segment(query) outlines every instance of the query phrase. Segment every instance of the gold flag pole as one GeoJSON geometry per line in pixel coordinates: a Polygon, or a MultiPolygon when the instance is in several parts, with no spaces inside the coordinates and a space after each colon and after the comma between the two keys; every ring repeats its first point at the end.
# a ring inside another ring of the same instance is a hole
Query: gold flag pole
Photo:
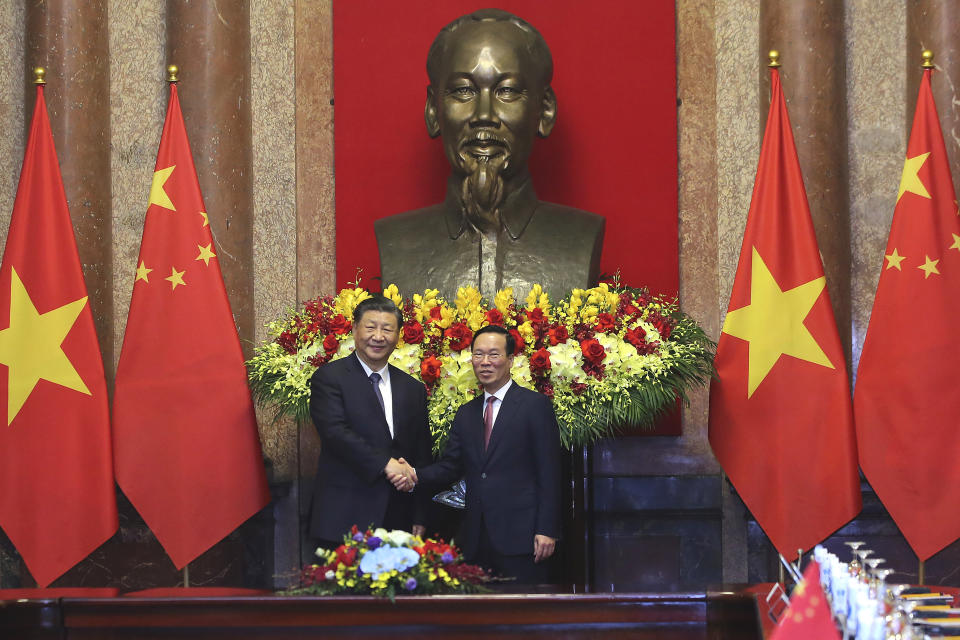
{"type": "MultiPolygon", "coordinates": [[[[178,74],[179,70],[177,65],[171,64],[166,67],[167,75],[167,83],[178,83],[178,74]]],[[[183,568],[183,584],[185,588],[190,588],[189,562],[183,568]]]]}
{"type": "Polygon", "coordinates": [[[36,67],[34,70],[35,77],[34,82],[35,85],[42,85],[46,84],[45,77],[46,72],[44,67],[36,67]]]}

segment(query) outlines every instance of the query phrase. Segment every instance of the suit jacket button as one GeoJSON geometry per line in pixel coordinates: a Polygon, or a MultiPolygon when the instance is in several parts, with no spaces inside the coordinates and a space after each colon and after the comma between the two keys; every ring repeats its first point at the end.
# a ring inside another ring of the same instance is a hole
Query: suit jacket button
{"type": "Polygon", "coordinates": [[[486,479],[487,475],[484,471],[481,475],[482,480],[483,479],[486,479]]]}

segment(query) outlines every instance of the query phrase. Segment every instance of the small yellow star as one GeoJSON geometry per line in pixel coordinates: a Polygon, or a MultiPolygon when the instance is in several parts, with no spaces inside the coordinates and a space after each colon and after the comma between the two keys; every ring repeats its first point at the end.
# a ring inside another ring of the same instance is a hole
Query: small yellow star
{"type": "Polygon", "coordinates": [[[148,274],[154,269],[146,268],[145,264],[142,260],[139,266],[136,271],[136,275],[135,282],[141,280],[149,283],[148,274]]]}
{"type": "Polygon", "coordinates": [[[40,380],[46,380],[52,383],[87,395],[91,393],[61,346],[73,327],[87,302],[86,296],[40,314],[15,269],[11,269],[9,327],[0,331],[0,362],[8,367],[7,390],[8,400],[6,424],[10,425],[30,396],[40,380]]]}
{"type": "Polygon", "coordinates": [[[171,276],[163,278],[171,283],[173,291],[178,285],[186,285],[182,278],[186,270],[178,272],[175,267],[171,267],[171,276]]]}
{"type": "Polygon", "coordinates": [[[150,192],[149,205],[156,205],[172,211],[177,211],[163,187],[174,170],[176,165],[155,171],[150,192]]]}
{"type": "Polygon", "coordinates": [[[953,245],[952,245],[947,249],[956,249],[960,252],[960,235],[959,235],[952,233],[953,241],[953,245]]]}
{"type": "Polygon", "coordinates": [[[805,591],[807,587],[805,579],[797,584],[793,591],[792,595],[798,596],[802,596],[805,591]]]}
{"type": "Polygon", "coordinates": [[[930,154],[929,152],[911,158],[907,158],[905,162],[900,183],[897,200],[898,202],[904,193],[908,191],[917,195],[930,199],[930,195],[917,174],[930,154]]]}
{"type": "Polygon", "coordinates": [[[208,214],[202,211],[198,213],[203,217],[203,222],[202,227],[205,227],[209,225],[208,214]]]}
{"type": "Polygon", "coordinates": [[[200,253],[194,260],[204,260],[205,265],[209,266],[209,259],[214,257],[217,255],[211,250],[212,242],[205,247],[198,245],[200,253]]]}
{"type": "Polygon", "coordinates": [[[925,255],[925,263],[917,267],[925,272],[925,279],[927,279],[931,273],[939,275],[940,273],[937,268],[937,266],[939,259],[935,260],[931,260],[928,256],[925,255]]]}
{"type": "Polygon", "coordinates": [[[888,262],[885,269],[895,268],[902,271],[901,263],[905,258],[905,256],[898,255],[898,251],[895,247],[893,253],[889,255],[884,255],[888,262]]]}

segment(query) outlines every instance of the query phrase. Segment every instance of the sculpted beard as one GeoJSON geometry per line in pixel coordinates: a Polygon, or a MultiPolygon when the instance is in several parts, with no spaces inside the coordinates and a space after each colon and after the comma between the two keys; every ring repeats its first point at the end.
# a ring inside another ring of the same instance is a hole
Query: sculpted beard
{"type": "Polygon", "coordinates": [[[461,187],[461,201],[468,218],[475,227],[482,230],[496,230],[499,226],[499,210],[505,198],[505,188],[503,174],[510,165],[510,151],[507,142],[491,133],[480,131],[461,145],[460,153],[461,165],[465,172],[461,187]]]}

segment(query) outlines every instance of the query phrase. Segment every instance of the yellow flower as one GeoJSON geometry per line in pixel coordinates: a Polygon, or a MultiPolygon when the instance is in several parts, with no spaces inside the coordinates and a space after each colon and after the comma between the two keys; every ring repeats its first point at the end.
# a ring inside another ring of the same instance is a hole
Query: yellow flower
{"type": "Polygon", "coordinates": [[[354,289],[344,289],[339,292],[334,301],[334,308],[336,312],[342,314],[349,319],[352,318],[353,312],[356,306],[362,301],[371,297],[371,294],[362,288],[358,287],[354,289]]]}
{"type": "Polygon", "coordinates": [[[526,321],[518,326],[517,329],[518,331],[524,339],[525,342],[529,344],[533,343],[535,337],[534,332],[531,321],[526,321]]]}
{"type": "Polygon", "coordinates": [[[455,301],[455,306],[458,312],[468,314],[473,311],[479,309],[482,299],[480,292],[475,288],[471,286],[469,287],[460,287],[458,289],[455,301]]]}
{"type": "Polygon", "coordinates": [[[507,313],[510,305],[514,304],[515,300],[513,294],[513,287],[508,287],[496,293],[494,300],[495,307],[503,313],[507,313]]]}
{"type": "Polygon", "coordinates": [[[402,308],[402,298],[396,285],[391,283],[387,288],[383,290],[383,295],[388,298],[392,300],[398,307],[398,308],[402,308]]]}
{"type": "Polygon", "coordinates": [[[534,284],[526,299],[526,310],[531,311],[538,306],[545,314],[549,313],[550,307],[548,296],[542,289],[541,284],[534,284]]]}
{"type": "Polygon", "coordinates": [[[577,313],[580,308],[582,304],[582,294],[585,292],[581,289],[574,289],[571,294],[568,310],[569,314],[573,316],[577,313]]]}
{"type": "Polygon", "coordinates": [[[414,294],[413,299],[415,316],[418,321],[423,323],[431,317],[430,313],[433,307],[437,306],[436,299],[439,293],[438,289],[427,289],[423,295],[418,294],[414,294]]]}

